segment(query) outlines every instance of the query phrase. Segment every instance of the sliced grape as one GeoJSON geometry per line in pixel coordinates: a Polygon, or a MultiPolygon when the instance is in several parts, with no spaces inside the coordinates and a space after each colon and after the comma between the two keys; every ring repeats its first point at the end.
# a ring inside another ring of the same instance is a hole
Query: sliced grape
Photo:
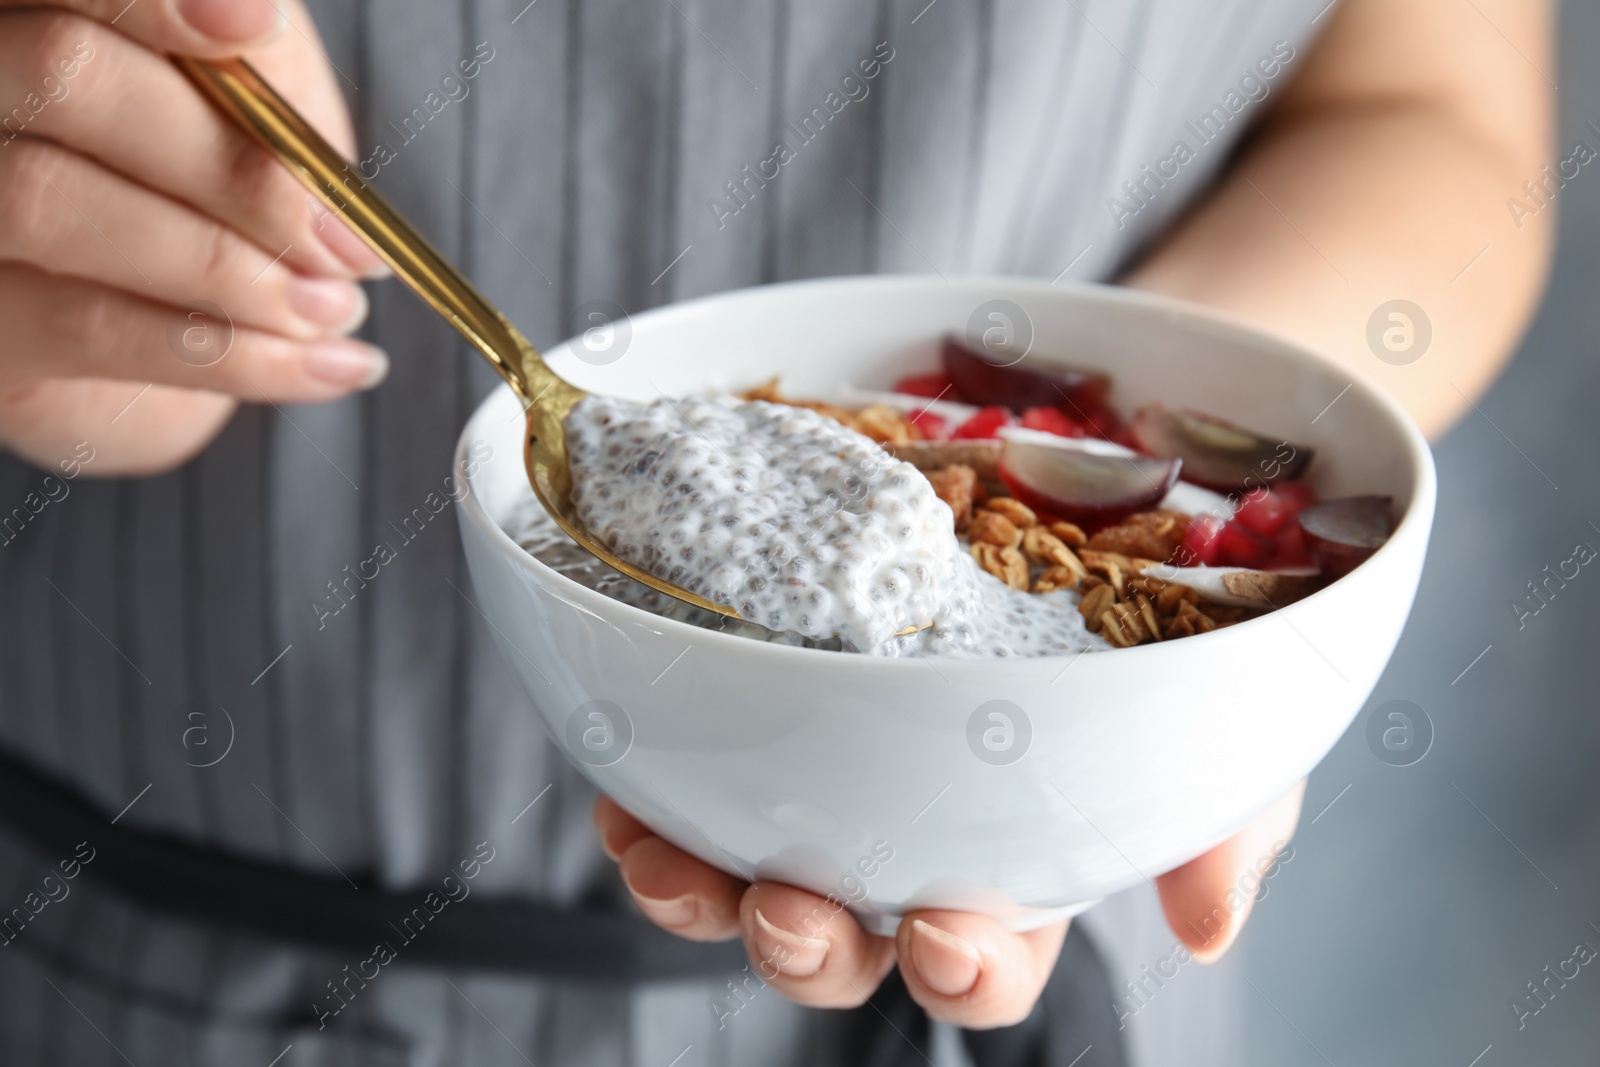
{"type": "Polygon", "coordinates": [[[946,336],[943,345],[942,359],[945,372],[963,398],[979,406],[1002,405],[1019,414],[1031,407],[1058,407],[1075,418],[1074,407],[1089,409],[1103,406],[1110,384],[1109,376],[1102,372],[1046,363],[1036,358],[1024,359],[1022,354],[1012,355],[1003,351],[990,353],[973,350],[954,336],[946,336]]]}
{"type": "Polygon", "coordinates": [[[1387,541],[1393,530],[1393,499],[1387,496],[1366,495],[1334,499],[1307,508],[1297,516],[1307,550],[1322,572],[1329,580],[1342,577],[1368,558],[1387,541]]]}
{"type": "Polygon", "coordinates": [[[1069,448],[1096,454],[1117,457],[1136,457],[1141,454],[1133,449],[1096,437],[1064,437],[1019,425],[1001,427],[998,438],[1039,444],[1052,447],[1069,448]]]}
{"type": "Polygon", "coordinates": [[[1097,526],[1158,505],[1176,482],[1183,462],[1176,460],[1101,455],[1081,449],[1012,438],[1006,440],[999,468],[1000,477],[1017,498],[1040,512],[1097,526]]]}
{"type": "Polygon", "coordinates": [[[1213,417],[1189,410],[1172,410],[1154,402],[1137,409],[1132,424],[1132,432],[1140,448],[1154,456],[1183,459],[1186,480],[1223,492],[1241,491],[1299,476],[1313,457],[1312,448],[1273,439],[1213,417]]]}

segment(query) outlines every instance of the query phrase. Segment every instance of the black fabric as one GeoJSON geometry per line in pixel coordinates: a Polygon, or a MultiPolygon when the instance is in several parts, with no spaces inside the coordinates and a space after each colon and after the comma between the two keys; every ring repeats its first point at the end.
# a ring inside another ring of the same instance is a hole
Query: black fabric
{"type": "MultiPolygon", "coordinates": [[[[1129,1060],[1110,1005],[1115,1001],[1104,963],[1087,935],[1075,924],[1069,931],[1056,966],[1038,1003],[1027,1018],[1015,1026],[979,1031],[963,1031],[962,1040],[975,1067],[1126,1067],[1129,1060]]],[[[892,971],[866,1005],[848,1012],[837,1032],[839,1045],[825,1062],[840,1067],[926,1067],[932,1060],[932,1027],[919,1006],[913,1001],[898,971],[892,971]]]]}
{"type": "Polygon", "coordinates": [[[965,1031],[962,1037],[975,1067],[1126,1067],[1128,1059],[1112,1006],[1115,999],[1105,966],[1091,940],[1076,923],[1070,927],[1057,964],[1039,1000],[1027,1019],[1012,1027],[983,1031],[965,1031]]]}
{"type": "Polygon", "coordinates": [[[911,998],[899,972],[896,968],[891,971],[865,1005],[848,1011],[838,1033],[840,1045],[832,1061],[843,1067],[926,1067],[931,1061],[931,1024],[922,1010],[911,998]]]}
{"type": "MultiPolygon", "coordinates": [[[[395,923],[417,906],[422,894],[386,891],[357,879],[360,888],[107,822],[107,816],[78,794],[0,750],[0,820],[35,847],[53,854],[71,855],[80,841],[89,843],[96,855],[80,874],[147,909],[202,924],[318,948],[364,951],[395,936],[395,923]]],[[[701,944],[683,941],[635,917],[615,912],[558,909],[524,901],[487,900],[473,895],[449,905],[429,924],[428,935],[407,946],[407,958],[420,963],[612,984],[737,973],[746,963],[741,943],[701,944]]],[[[1073,925],[1045,991],[1028,1018],[1016,1026],[962,1034],[975,1067],[1125,1067],[1127,1060],[1109,1005],[1114,1000],[1103,962],[1085,934],[1073,925]]],[[[915,1067],[931,1062],[931,1025],[893,970],[865,1005],[842,1014],[827,1062],[842,1067],[915,1067]]]]}
{"type": "MultiPolygon", "coordinates": [[[[324,879],[157,834],[109,824],[107,816],[73,791],[0,750],[0,818],[37,848],[70,856],[78,842],[87,841],[97,853],[81,874],[154,912],[312,947],[368,952],[377,943],[396,940],[396,924],[422,903],[424,891],[388,892],[357,876],[358,890],[341,880],[324,879]]],[[[703,944],[681,940],[634,916],[611,911],[558,909],[533,902],[487,899],[475,893],[448,905],[428,924],[428,935],[406,946],[407,958],[420,963],[538,975],[585,982],[620,984],[734,973],[746,964],[741,943],[703,944]]]]}

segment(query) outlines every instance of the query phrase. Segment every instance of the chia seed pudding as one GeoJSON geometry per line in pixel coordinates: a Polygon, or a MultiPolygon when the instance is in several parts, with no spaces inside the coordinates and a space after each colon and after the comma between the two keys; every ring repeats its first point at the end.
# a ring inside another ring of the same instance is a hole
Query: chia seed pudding
{"type": "Polygon", "coordinates": [[[744,623],[666,596],[613,570],[569,541],[530,496],[509,524],[515,537],[535,557],[592,589],[655,614],[768,641],[886,656],[994,657],[1059,655],[1113,647],[1085,626],[1073,591],[1032,594],[1014,589],[980,568],[956,537],[952,512],[919,470],[887,454],[876,442],[822,414],[800,407],[726,397],[695,397],[642,403],[592,395],[575,406],[566,422],[575,507],[587,527],[621,558],[707,599],[736,608],[744,623]],[[897,638],[896,633],[916,625],[928,628],[897,638]]]}
{"type": "Polygon", "coordinates": [[[815,639],[791,632],[776,631],[700,608],[657,591],[618,572],[572,541],[549,517],[530,491],[509,516],[508,531],[527,552],[554,570],[613,599],[661,617],[764,642],[837,651],[857,651],[886,658],[920,655],[954,658],[993,658],[1059,655],[1108,649],[1114,646],[1086,629],[1077,610],[1078,594],[1066,591],[1036,595],[1021,593],[978,569],[964,553],[960,567],[971,566],[980,602],[977,611],[959,619],[937,620],[931,628],[865,649],[847,649],[837,636],[815,639]]]}

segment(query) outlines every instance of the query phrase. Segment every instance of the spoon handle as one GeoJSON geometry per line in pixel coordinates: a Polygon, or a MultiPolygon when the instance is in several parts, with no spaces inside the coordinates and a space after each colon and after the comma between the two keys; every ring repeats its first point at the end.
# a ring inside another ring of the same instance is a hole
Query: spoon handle
{"type": "Polygon", "coordinates": [[[455,327],[499,372],[527,405],[554,381],[558,381],[526,339],[419,233],[243,59],[205,61],[177,57],[176,63],[224,112],[267,147],[320,201],[350,224],[403,281],[455,327]]]}

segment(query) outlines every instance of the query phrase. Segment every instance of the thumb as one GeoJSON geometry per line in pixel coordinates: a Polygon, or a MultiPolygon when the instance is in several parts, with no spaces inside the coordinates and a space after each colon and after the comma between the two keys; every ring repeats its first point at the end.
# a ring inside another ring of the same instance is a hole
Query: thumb
{"type": "Polygon", "coordinates": [[[36,0],[0,0],[0,8],[52,8],[72,12],[103,23],[156,51],[212,58],[230,56],[273,37],[284,28],[284,18],[272,0],[57,0],[43,5],[36,0]]]}
{"type": "Polygon", "coordinates": [[[1155,879],[1163,910],[1174,933],[1201,963],[1211,963],[1221,957],[1232,944],[1250,912],[1264,879],[1271,876],[1293,833],[1299,817],[1305,785],[1302,781],[1261,813],[1241,831],[1209,851],[1155,879]]]}

